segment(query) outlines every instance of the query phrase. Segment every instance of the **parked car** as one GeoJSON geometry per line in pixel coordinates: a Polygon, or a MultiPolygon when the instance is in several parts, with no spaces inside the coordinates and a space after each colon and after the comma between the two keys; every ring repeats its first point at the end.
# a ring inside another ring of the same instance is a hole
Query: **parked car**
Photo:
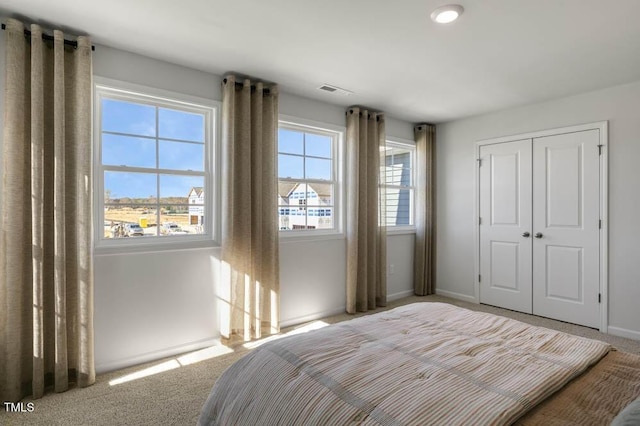
{"type": "Polygon", "coordinates": [[[166,222],[161,225],[161,234],[166,235],[183,235],[187,234],[187,232],[181,229],[179,225],[173,222],[166,222]]]}
{"type": "Polygon", "coordinates": [[[142,236],[144,235],[144,231],[142,227],[138,224],[126,224],[125,223],[124,228],[125,235],[130,236],[142,236]]]}

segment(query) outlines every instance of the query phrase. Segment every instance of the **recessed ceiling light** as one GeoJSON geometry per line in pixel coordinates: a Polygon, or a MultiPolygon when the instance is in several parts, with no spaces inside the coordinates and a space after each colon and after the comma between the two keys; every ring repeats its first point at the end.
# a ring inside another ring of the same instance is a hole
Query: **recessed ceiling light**
{"type": "Polygon", "coordinates": [[[464,9],[462,6],[453,4],[439,7],[431,13],[431,18],[434,22],[444,24],[450,23],[456,20],[463,13],[464,9]]]}

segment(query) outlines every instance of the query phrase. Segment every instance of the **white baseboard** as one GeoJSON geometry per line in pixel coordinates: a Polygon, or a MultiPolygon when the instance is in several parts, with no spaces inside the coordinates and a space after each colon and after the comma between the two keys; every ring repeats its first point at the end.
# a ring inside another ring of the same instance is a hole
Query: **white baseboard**
{"type": "Polygon", "coordinates": [[[329,316],[340,314],[345,312],[345,307],[344,306],[328,310],[327,310],[308,315],[282,320],[280,324],[281,328],[289,327],[289,326],[301,324],[307,322],[317,320],[329,316]]]}
{"type": "MultiPolygon", "coordinates": [[[[283,328],[308,322],[320,319],[326,317],[343,313],[346,311],[346,307],[342,306],[329,310],[327,310],[308,315],[287,319],[281,320],[281,327],[283,328]]],[[[387,295],[387,302],[393,301],[399,299],[410,296],[414,294],[414,290],[407,290],[405,291],[399,292],[387,295]]]]}
{"type": "Polygon", "coordinates": [[[640,332],[632,330],[616,327],[609,326],[607,329],[608,334],[610,334],[616,336],[627,338],[635,340],[640,340],[640,332]]]}
{"type": "Polygon", "coordinates": [[[173,347],[129,357],[123,359],[96,364],[96,373],[99,374],[121,369],[160,359],[193,351],[220,344],[220,338],[213,338],[190,343],[173,347]]]}
{"type": "Polygon", "coordinates": [[[408,290],[387,295],[387,302],[390,302],[396,300],[414,295],[414,290],[412,289],[413,290],[408,290]]]}
{"type": "Polygon", "coordinates": [[[434,292],[438,295],[455,299],[461,300],[472,303],[479,303],[475,296],[471,296],[458,293],[445,290],[438,289],[434,292]]]}

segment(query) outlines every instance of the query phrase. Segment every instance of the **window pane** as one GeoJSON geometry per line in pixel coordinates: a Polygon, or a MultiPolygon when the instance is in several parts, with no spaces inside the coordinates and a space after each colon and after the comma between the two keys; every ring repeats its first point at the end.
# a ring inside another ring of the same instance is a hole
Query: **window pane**
{"type": "Polygon", "coordinates": [[[183,170],[204,171],[204,144],[187,143],[159,140],[159,167],[166,169],[183,170]]]}
{"type": "Polygon", "coordinates": [[[132,237],[151,236],[155,235],[155,211],[147,207],[135,205],[110,205],[105,207],[104,212],[104,238],[123,238],[132,237]]]}
{"type": "Polygon", "coordinates": [[[415,150],[412,146],[396,146],[392,143],[388,143],[385,151],[381,151],[381,173],[383,173],[386,181],[384,183],[395,188],[386,187],[386,210],[379,213],[387,226],[404,226],[413,225],[413,204],[414,190],[410,187],[414,186],[413,165],[415,150]]]}
{"type": "Polygon", "coordinates": [[[109,165],[155,168],[156,163],[155,140],[151,139],[124,136],[102,133],[102,164],[109,165]]]}
{"type": "Polygon", "coordinates": [[[162,175],[160,175],[160,202],[164,204],[178,204],[189,205],[189,199],[198,197],[204,203],[204,176],[162,175]]]}
{"type": "Polygon", "coordinates": [[[156,132],[155,107],[131,102],[109,99],[103,99],[101,107],[102,111],[102,130],[143,136],[155,136],[156,132]]]}
{"type": "Polygon", "coordinates": [[[307,133],[305,136],[305,155],[312,156],[322,157],[327,158],[331,158],[331,152],[332,138],[328,136],[307,133]]]}
{"type": "Polygon", "coordinates": [[[278,148],[279,152],[286,153],[303,155],[303,133],[301,132],[284,129],[279,129],[278,136],[278,148]]]}
{"type": "Polygon", "coordinates": [[[391,167],[386,167],[386,184],[388,185],[411,186],[411,169],[403,168],[399,166],[395,166],[391,167]]]}
{"type": "Polygon", "coordinates": [[[412,152],[408,148],[388,147],[384,156],[381,156],[381,165],[384,164],[382,170],[386,175],[386,184],[394,185],[411,186],[412,184],[411,159],[412,152]]]}
{"type": "Polygon", "coordinates": [[[121,238],[125,241],[169,235],[176,235],[181,232],[174,226],[161,226],[167,222],[176,222],[178,228],[188,234],[204,234],[205,201],[203,187],[211,172],[206,153],[213,150],[208,120],[213,109],[185,104],[179,100],[157,99],[151,96],[97,86],[96,91],[96,125],[100,126],[100,136],[97,140],[101,164],[96,165],[96,181],[101,187],[96,195],[103,198],[103,210],[96,212],[96,218],[104,225],[104,233],[99,229],[99,238],[121,238]]]}
{"type": "Polygon", "coordinates": [[[157,197],[157,175],[148,173],[120,172],[104,171],[104,184],[105,198],[108,198],[115,202],[124,204],[129,203],[138,203],[155,202],[155,197],[157,197]]]}
{"type": "Polygon", "coordinates": [[[303,167],[303,157],[289,155],[283,154],[278,154],[278,173],[279,177],[284,178],[304,178],[303,167]]]}
{"type": "Polygon", "coordinates": [[[158,114],[159,120],[159,137],[163,138],[178,139],[199,142],[204,142],[205,123],[204,119],[204,115],[191,113],[182,111],[164,108],[159,108],[158,114]]]}
{"type": "Polygon", "coordinates": [[[387,226],[391,226],[412,225],[412,220],[411,216],[413,200],[413,190],[409,189],[387,188],[386,193],[386,209],[385,220],[387,226]]]}
{"type": "Polygon", "coordinates": [[[331,160],[320,159],[312,158],[305,158],[306,170],[306,179],[318,179],[331,180],[331,160]]]}
{"type": "MultiPolygon", "coordinates": [[[[335,205],[334,195],[336,183],[334,174],[335,158],[334,146],[335,138],[332,131],[321,132],[301,125],[286,129],[279,129],[279,165],[278,175],[280,179],[278,187],[279,196],[278,203],[279,230],[284,231],[310,230],[317,229],[335,229],[335,224],[333,220],[335,205]]],[[[380,166],[385,167],[383,161],[380,166]]]]}
{"type": "Polygon", "coordinates": [[[333,199],[334,185],[326,183],[309,183],[299,182],[295,183],[279,181],[279,200],[278,204],[279,230],[327,229],[333,229],[333,199]]]}

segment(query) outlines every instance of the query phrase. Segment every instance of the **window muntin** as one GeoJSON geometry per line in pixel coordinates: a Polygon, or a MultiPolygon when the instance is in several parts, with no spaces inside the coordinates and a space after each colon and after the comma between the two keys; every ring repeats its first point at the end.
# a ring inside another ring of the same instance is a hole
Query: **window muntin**
{"type": "Polygon", "coordinates": [[[96,84],[96,121],[97,157],[96,172],[97,240],[98,245],[115,243],[115,241],[145,243],[156,241],[189,240],[212,236],[211,201],[213,190],[211,186],[213,142],[214,108],[177,99],[170,99],[96,84]]]}
{"type": "Polygon", "coordinates": [[[385,193],[386,212],[382,212],[386,226],[391,227],[405,227],[414,225],[415,167],[415,146],[411,144],[403,143],[392,141],[387,141],[385,150],[380,152],[381,172],[385,177],[385,182],[383,186],[385,193]]]}
{"type": "Polygon", "coordinates": [[[336,131],[321,129],[314,127],[280,122],[278,140],[278,205],[279,229],[286,233],[294,233],[307,230],[336,232],[340,226],[335,214],[338,203],[338,160],[337,156],[340,133],[336,131]]]}

